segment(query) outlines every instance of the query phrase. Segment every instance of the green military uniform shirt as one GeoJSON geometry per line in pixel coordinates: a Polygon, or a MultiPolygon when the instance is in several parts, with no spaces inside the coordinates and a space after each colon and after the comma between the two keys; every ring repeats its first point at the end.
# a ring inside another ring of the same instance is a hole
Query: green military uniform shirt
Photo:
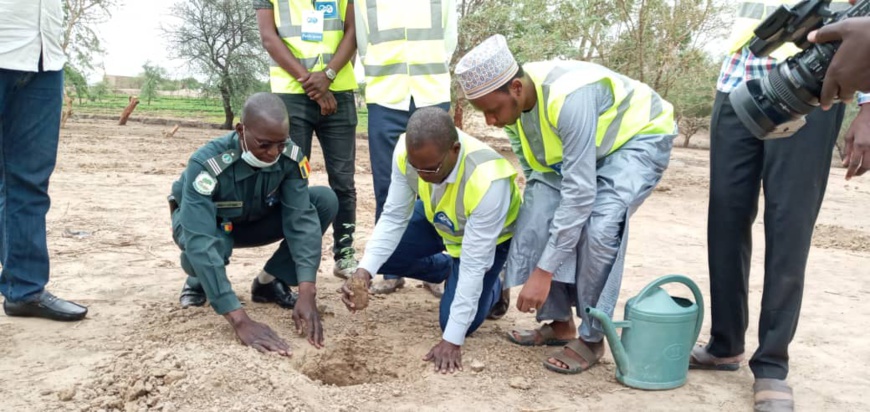
{"type": "Polygon", "coordinates": [[[172,217],[174,239],[182,249],[182,264],[189,275],[195,275],[201,283],[211,305],[220,315],[242,307],[226,275],[225,267],[232,252],[233,238],[226,230],[230,223],[235,225],[256,221],[265,216],[275,207],[281,208],[284,235],[295,265],[296,276],[299,282],[314,282],[321,258],[321,229],[317,213],[309,198],[308,183],[309,164],[300,148],[291,142],[287,144],[277,163],[264,169],[255,169],[240,159],[242,151],[239,145],[238,134],[234,132],[207,143],[194,153],[181,177],[172,185],[172,193],[179,205],[172,217]]]}

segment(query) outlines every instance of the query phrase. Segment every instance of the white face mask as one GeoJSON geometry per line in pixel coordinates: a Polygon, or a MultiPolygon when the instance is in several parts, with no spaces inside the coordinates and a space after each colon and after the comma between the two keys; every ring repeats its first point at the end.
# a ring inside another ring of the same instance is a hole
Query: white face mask
{"type": "Polygon", "coordinates": [[[241,146],[243,151],[241,158],[243,160],[252,167],[257,168],[265,168],[273,165],[277,163],[281,155],[275,158],[275,160],[271,162],[267,162],[263,161],[256,157],[253,153],[248,150],[246,140],[244,137],[240,137],[241,146]]]}

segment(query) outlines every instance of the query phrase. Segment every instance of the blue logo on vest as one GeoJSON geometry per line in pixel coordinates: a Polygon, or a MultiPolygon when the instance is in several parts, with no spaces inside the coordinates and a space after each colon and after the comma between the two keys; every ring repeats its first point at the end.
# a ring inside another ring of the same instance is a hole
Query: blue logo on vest
{"type": "Polygon", "coordinates": [[[562,162],[559,162],[548,166],[551,168],[559,175],[561,176],[562,174],[562,162]]]}
{"type": "Polygon", "coordinates": [[[330,1],[316,1],[315,6],[315,10],[324,12],[324,19],[334,19],[338,18],[338,9],[335,1],[334,0],[330,1]]]}
{"type": "Polygon", "coordinates": [[[439,212],[435,214],[433,220],[433,224],[438,228],[443,231],[451,233],[455,233],[455,227],[453,223],[449,217],[443,212],[439,212]]]}

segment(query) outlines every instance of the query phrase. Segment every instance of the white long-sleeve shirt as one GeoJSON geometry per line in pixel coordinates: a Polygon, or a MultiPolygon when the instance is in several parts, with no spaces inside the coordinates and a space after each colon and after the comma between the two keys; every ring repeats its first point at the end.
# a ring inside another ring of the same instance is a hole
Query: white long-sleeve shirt
{"type": "MultiPolygon", "coordinates": [[[[485,273],[491,268],[494,260],[498,237],[501,232],[508,215],[511,197],[510,180],[506,178],[494,181],[478,205],[468,218],[465,228],[460,259],[460,266],[456,291],[451,307],[448,322],[443,334],[443,339],[457,345],[463,345],[467,330],[476,315],[479,301],[482,292],[485,273]]],[[[416,199],[416,194],[398,167],[397,158],[400,151],[405,149],[404,139],[399,139],[393,157],[391,183],[383,212],[366,247],[364,257],[358,266],[375,275],[396,249],[412,216],[416,199]]],[[[438,196],[451,184],[457,183],[458,163],[442,184],[433,184],[432,196],[438,196]]],[[[464,146],[460,153],[460,159],[464,152],[464,146]]]]}
{"type": "Polygon", "coordinates": [[[62,70],[66,60],[61,46],[63,35],[63,12],[60,0],[0,0],[0,68],[10,70],[33,72],[39,72],[39,61],[41,55],[43,62],[43,71],[55,71],[62,70]]]}

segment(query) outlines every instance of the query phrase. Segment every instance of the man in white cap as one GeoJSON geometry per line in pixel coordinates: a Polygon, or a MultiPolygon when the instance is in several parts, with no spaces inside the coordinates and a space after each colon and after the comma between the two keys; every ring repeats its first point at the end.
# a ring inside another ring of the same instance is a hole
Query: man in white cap
{"type": "Polygon", "coordinates": [[[487,124],[505,128],[514,145],[528,180],[507,265],[506,287],[524,284],[516,306],[522,312],[537,312],[538,322],[552,321],[536,330],[511,332],[507,337],[515,343],[528,346],[564,345],[563,349],[544,360],[544,366],[559,373],[576,374],[596,364],[604,352],[602,327],[585,313],[585,307],[595,307],[612,316],[618,298],[627,240],[628,220],[655,187],[667,166],[676,130],[672,106],[646,85],[595,64],[576,61],[536,62],[518,66],[503,36],[495,34],[461,58],[454,73],[472,105],[484,113],[487,124]],[[577,340],[571,308],[573,304],[582,320],[577,340]]]}

